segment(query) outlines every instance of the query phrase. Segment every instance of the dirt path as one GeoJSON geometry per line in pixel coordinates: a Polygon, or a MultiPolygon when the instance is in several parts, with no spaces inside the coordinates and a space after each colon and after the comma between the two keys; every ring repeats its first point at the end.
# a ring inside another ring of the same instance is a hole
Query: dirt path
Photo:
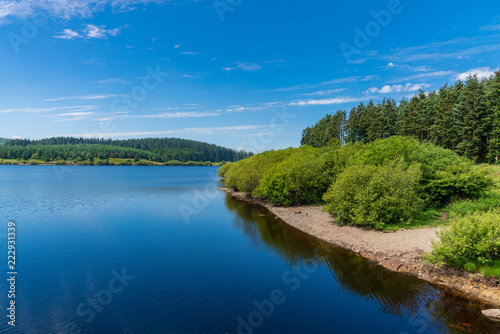
{"type": "Polygon", "coordinates": [[[500,306],[500,285],[498,279],[480,277],[448,266],[440,267],[422,263],[422,255],[432,250],[430,241],[437,238],[436,232],[440,228],[424,228],[405,230],[394,232],[383,232],[348,226],[338,226],[328,214],[321,211],[321,207],[315,206],[280,207],[263,201],[251,198],[248,194],[236,192],[226,188],[219,188],[222,190],[241,200],[261,205],[288,224],[300,230],[313,236],[357,253],[391,270],[414,275],[433,284],[452,289],[458,293],[496,307],[500,306]]]}

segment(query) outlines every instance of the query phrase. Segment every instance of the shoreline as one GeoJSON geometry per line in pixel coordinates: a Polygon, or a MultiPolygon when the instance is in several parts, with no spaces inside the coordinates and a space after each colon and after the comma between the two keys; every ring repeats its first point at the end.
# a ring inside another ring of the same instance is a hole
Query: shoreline
{"type": "Polygon", "coordinates": [[[321,207],[312,205],[285,207],[276,206],[271,203],[258,199],[253,198],[247,193],[236,192],[228,188],[223,187],[218,189],[225,192],[237,199],[264,207],[287,224],[319,239],[351,251],[392,271],[416,276],[429,283],[448,289],[469,299],[473,299],[496,308],[500,307],[500,285],[498,279],[488,278],[449,266],[438,266],[422,262],[422,255],[431,250],[431,240],[436,238],[435,232],[438,228],[427,227],[389,232],[369,230],[351,226],[338,226],[328,214],[321,211],[321,207]]]}

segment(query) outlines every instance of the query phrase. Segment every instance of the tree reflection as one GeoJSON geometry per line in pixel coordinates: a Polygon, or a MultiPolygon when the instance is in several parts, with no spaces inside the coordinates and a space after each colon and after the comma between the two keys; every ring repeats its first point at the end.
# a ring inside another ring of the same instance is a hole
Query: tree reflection
{"type": "Polygon", "coordinates": [[[393,272],[371,262],[356,254],[313,237],[285,223],[261,206],[248,204],[227,194],[225,200],[225,204],[229,211],[236,213],[234,217],[234,224],[240,228],[254,243],[262,243],[270,248],[283,259],[286,264],[293,267],[303,263],[309,264],[317,262],[328,267],[334,278],[344,290],[362,298],[377,300],[381,308],[386,312],[400,317],[407,318],[416,333],[423,333],[430,323],[442,328],[443,332],[459,332],[468,331],[467,324],[471,325],[471,329],[475,333],[497,333],[500,329],[500,325],[478,316],[480,306],[441,289],[437,289],[416,277],[393,272]]]}

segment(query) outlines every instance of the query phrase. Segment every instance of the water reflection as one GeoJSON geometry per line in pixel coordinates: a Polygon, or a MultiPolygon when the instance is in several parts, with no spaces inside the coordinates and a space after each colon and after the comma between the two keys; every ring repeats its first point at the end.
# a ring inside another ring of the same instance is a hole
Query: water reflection
{"type": "Polygon", "coordinates": [[[500,323],[493,322],[480,315],[480,310],[492,306],[481,304],[465,299],[450,292],[433,286],[413,276],[395,273],[373,263],[349,251],[332,245],[304,233],[285,223],[264,208],[235,199],[227,194],[224,202],[228,210],[235,213],[234,222],[254,244],[262,242],[273,250],[284,262],[293,267],[301,263],[318,262],[328,267],[334,279],[332,284],[338,284],[342,289],[362,298],[376,300],[384,312],[407,319],[415,333],[425,333],[432,327],[433,331],[448,333],[500,333],[500,323]]]}

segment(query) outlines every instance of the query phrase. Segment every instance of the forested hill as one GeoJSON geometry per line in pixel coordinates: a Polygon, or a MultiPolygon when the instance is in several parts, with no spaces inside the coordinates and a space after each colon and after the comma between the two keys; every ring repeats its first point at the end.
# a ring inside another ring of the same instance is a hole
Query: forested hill
{"type": "Polygon", "coordinates": [[[41,140],[18,139],[8,140],[0,149],[0,159],[38,159],[46,162],[58,160],[78,160],[109,159],[117,158],[124,159],[133,159],[137,161],[141,159],[158,162],[180,161],[208,162],[236,161],[249,157],[251,153],[226,148],[212,144],[190,140],[174,138],[154,138],[121,140],[76,138],[70,137],[55,137],[41,140]]]}
{"type": "Polygon", "coordinates": [[[6,141],[10,140],[5,138],[0,138],[0,145],[3,145],[6,141]]]}
{"type": "Polygon", "coordinates": [[[327,146],[334,138],[343,144],[359,142],[367,143],[397,135],[412,137],[422,142],[427,141],[454,151],[476,161],[486,161],[494,162],[500,154],[500,71],[488,79],[480,80],[475,76],[470,77],[465,81],[459,81],[452,85],[446,85],[437,91],[432,91],[428,93],[421,91],[410,100],[404,99],[398,103],[390,98],[376,104],[372,101],[362,103],[355,107],[348,113],[344,111],[338,111],[332,115],[328,115],[319,121],[316,125],[307,128],[303,131],[301,143],[316,147],[327,146]]]}

